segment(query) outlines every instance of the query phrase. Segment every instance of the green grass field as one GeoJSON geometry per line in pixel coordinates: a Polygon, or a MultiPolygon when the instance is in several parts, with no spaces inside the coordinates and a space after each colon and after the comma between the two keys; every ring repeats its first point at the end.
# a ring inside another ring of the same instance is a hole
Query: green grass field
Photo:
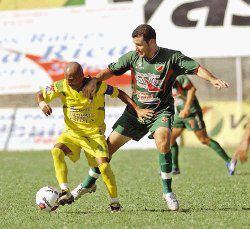
{"type": "MultiPolygon", "coordinates": [[[[250,228],[250,163],[239,165],[235,176],[229,178],[223,161],[216,156],[214,152],[206,148],[181,148],[180,166],[182,174],[173,178],[173,186],[180,203],[180,209],[177,213],[168,211],[161,197],[161,185],[158,170],[158,156],[156,151],[119,151],[112,161],[112,166],[116,175],[123,211],[119,213],[110,213],[106,210],[108,203],[107,193],[102,181],[98,180],[98,188],[96,193],[86,195],[72,205],[61,207],[54,213],[49,214],[38,210],[35,204],[35,195],[38,189],[44,186],[49,185],[57,187],[57,183],[54,174],[52,159],[48,151],[38,152],[15,152],[11,153],[1,152],[0,169],[0,222],[1,228],[227,228],[250,228]]],[[[84,156],[75,165],[69,161],[69,181],[72,189],[85,177],[88,170],[84,156]]]]}

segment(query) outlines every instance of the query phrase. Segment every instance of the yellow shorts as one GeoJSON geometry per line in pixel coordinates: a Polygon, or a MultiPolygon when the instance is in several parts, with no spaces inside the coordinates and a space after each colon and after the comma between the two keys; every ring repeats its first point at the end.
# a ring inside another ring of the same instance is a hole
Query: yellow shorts
{"type": "Polygon", "coordinates": [[[71,161],[76,162],[80,157],[81,148],[83,150],[85,154],[89,164],[89,166],[94,167],[98,166],[97,165],[95,158],[98,158],[105,157],[109,158],[109,156],[107,144],[105,137],[103,134],[97,134],[91,135],[87,137],[84,137],[70,133],[65,131],[61,134],[57,140],[57,143],[60,143],[66,145],[71,151],[71,153],[67,154],[71,161]]]}

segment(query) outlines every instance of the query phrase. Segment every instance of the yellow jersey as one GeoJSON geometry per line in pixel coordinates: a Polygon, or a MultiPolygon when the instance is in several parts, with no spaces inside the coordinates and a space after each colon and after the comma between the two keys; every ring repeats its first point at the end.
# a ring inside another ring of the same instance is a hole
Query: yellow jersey
{"type": "MultiPolygon", "coordinates": [[[[66,126],[66,131],[72,132],[72,134],[76,134],[82,136],[86,136],[94,134],[104,134],[106,127],[104,120],[105,116],[105,94],[109,95],[113,98],[117,97],[119,93],[118,88],[108,85],[104,82],[99,83],[97,89],[96,94],[92,101],[85,97],[84,97],[82,91],[78,92],[70,87],[67,83],[66,79],[54,82],[51,86],[42,89],[43,97],[45,102],[48,103],[56,98],[60,98],[63,106],[64,119],[66,126]]],[[[85,78],[84,80],[88,81],[90,78],[85,78]]]]}

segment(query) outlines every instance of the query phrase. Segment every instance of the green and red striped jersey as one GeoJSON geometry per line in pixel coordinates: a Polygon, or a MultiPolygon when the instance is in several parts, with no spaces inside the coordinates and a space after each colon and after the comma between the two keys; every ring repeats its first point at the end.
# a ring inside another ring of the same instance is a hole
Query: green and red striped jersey
{"type": "Polygon", "coordinates": [[[150,59],[143,57],[143,58],[138,55],[136,51],[130,51],[119,58],[117,62],[109,64],[108,68],[112,71],[114,75],[121,75],[131,69],[132,82],[131,83],[133,93],[132,98],[140,108],[146,108],[161,112],[162,111],[166,111],[172,113],[174,112],[174,104],[172,94],[172,87],[177,76],[185,74],[195,74],[199,66],[197,62],[190,58],[184,55],[179,51],[172,50],[165,48],[159,47],[155,55],[150,59]]]}

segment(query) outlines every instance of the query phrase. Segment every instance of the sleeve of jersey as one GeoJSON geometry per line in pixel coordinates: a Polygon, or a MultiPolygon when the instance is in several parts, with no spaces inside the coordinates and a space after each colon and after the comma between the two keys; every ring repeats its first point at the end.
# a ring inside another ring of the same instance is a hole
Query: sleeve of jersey
{"type": "Polygon", "coordinates": [[[44,88],[42,88],[43,97],[45,102],[47,103],[51,102],[51,101],[59,96],[58,87],[57,82],[55,82],[55,83],[49,86],[47,86],[44,88]]]}
{"type": "Polygon", "coordinates": [[[180,74],[196,74],[199,66],[199,63],[192,59],[184,55],[180,52],[177,52],[173,55],[174,61],[175,70],[180,74]]]}
{"type": "Polygon", "coordinates": [[[108,65],[108,68],[112,71],[114,75],[121,75],[125,73],[126,71],[130,70],[131,63],[130,65],[132,53],[130,52],[120,57],[117,62],[114,62],[108,65]]]}
{"type": "Polygon", "coordinates": [[[189,90],[192,86],[193,88],[193,85],[191,81],[187,76],[183,75],[184,76],[179,76],[177,79],[180,77],[180,82],[182,86],[185,90],[189,90]]]}
{"type": "Polygon", "coordinates": [[[110,95],[111,98],[115,98],[118,97],[119,92],[118,89],[118,88],[112,86],[107,84],[104,82],[102,82],[101,85],[100,85],[97,93],[101,95],[110,95]]]}

